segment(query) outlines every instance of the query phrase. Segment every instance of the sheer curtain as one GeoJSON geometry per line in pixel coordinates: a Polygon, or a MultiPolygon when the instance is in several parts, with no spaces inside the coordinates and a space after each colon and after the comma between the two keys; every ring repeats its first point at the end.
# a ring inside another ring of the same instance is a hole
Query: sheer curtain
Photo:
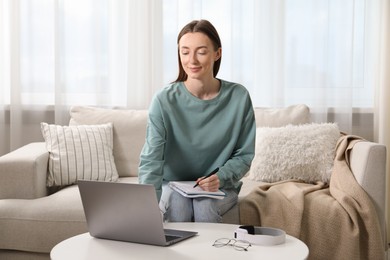
{"type": "Polygon", "coordinates": [[[32,141],[42,141],[39,123],[43,121],[58,124],[67,124],[69,119],[68,111],[71,105],[84,105],[141,109],[146,109],[154,92],[162,86],[162,55],[163,51],[162,28],[162,1],[148,0],[139,1],[135,0],[0,0],[0,155],[32,141]]]}
{"type": "Polygon", "coordinates": [[[390,84],[390,30],[390,1],[385,1],[382,6],[381,21],[381,26],[379,29],[381,37],[380,52],[381,62],[380,62],[378,86],[375,90],[376,95],[375,98],[375,125],[374,129],[375,135],[375,141],[386,145],[387,149],[387,185],[386,183],[387,191],[387,229],[388,239],[390,242],[390,168],[390,126],[390,84]]]}
{"type": "Polygon", "coordinates": [[[328,0],[312,1],[308,0],[145,0],[0,0],[0,155],[30,142],[42,140],[39,127],[41,121],[66,125],[69,119],[68,112],[71,105],[86,105],[138,109],[146,109],[154,93],[165,85],[175,79],[177,71],[177,52],[176,39],[179,29],[193,19],[208,19],[215,25],[222,39],[223,53],[220,78],[241,83],[250,91],[254,105],[258,107],[281,107],[301,103],[309,104],[315,122],[337,121],[343,131],[360,135],[370,140],[378,140],[379,127],[385,132],[377,120],[381,114],[376,105],[382,72],[388,69],[388,63],[384,62],[382,53],[389,47],[382,45],[384,15],[389,12],[385,7],[387,0],[350,0],[346,1],[328,0]]]}

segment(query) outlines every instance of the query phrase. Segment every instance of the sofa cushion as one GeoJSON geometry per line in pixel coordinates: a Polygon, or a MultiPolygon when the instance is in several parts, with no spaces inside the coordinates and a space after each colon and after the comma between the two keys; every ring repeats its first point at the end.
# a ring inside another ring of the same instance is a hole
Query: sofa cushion
{"type": "Polygon", "coordinates": [[[46,143],[46,147],[49,152],[49,174],[47,180],[47,186],[64,186],[73,184],[80,179],[86,180],[115,181],[118,179],[118,175],[113,156],[113,132],[111,123],[99,125],[59,126],[45,123],[41,123],[41,130],[46,143]]]}
{"type": "Polygon", "coordinates": [[[284,127],[274,128],[262,127],[264,128],[257,128],[256,137],[255,155],[248,178],[259,181],[270,182],[292,179],[296,179],[311,183],[318,181],[329,182],[331,174],[335,152],[336,143],[340,136],[340,132],[337,124],[331,123],[326,123],[318,124],[315,123],[296,126],[290,125],[284,127]]]}
{"type": "Polygon", "coordinates": [[[128,176],[138,176],[139,155],[140,155],[145,139],[147,120],[147,110],[131,110],[111,109],[97,108],[93,107],[75,106],[70,109],[70,117],[71,115],[70,125],[87,124],[99,124],[111,122],[113,123],[113,134],[114,138],[113,145],[113,153],[116,166],[119,176],[123,177],[128,176]]]}
{"type": "Polygon", "coordinates": [[[12,199],[0,200],[0,211],[2,211],[0,222],[0,228],[2,231],[2,236],[0,236],[0,248],[37,252],[50,252],[51,248],[61,241],[77,234],[87,232],[87,227],[79,193],[76,185],[72,185],[57,192],[50,196],[31,200],[14,200],[12,199]]]}
{"type": "Polygon", "coordinates": [[[256,127],[279,127],[284,126],[290,124],[297,125],[301,124],[310,123],[311,119],[310,118],[310,110],[306,105],[302,104],[292,105],[288,107],[282,108],[256,108],[254,109],[256,121],[256,127]]]}
{"type": "Polygon", "coordinates": [[[243,177],[245,178],[242,178],[243,186],[242,184],[241,189],[238,195],[238,203],[235,205],[225,213],[224,213],[222,221],[223,223],[236,224],[240,224],[239,209],[239,204],[246,196],[250,194],[250,193],[253,189],[258,187],[263,184],[265,184],[264,182],[254,181],[247,177],[243,177]]]}

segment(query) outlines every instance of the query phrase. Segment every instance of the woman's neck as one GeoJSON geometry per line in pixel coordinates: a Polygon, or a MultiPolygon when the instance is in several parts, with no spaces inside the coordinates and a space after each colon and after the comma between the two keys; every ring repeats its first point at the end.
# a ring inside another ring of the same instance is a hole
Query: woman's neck
{"type": "Polygon", "coordinates": [[[202,100],[210,100],[216,97],[219,93],[220,89],[220,85],[221,85],[219,80],[215,78],[206,81],[204,80],[191,79],[187,79],[184,83],[185,86],[190,93],[196,97],[202,100]]]}

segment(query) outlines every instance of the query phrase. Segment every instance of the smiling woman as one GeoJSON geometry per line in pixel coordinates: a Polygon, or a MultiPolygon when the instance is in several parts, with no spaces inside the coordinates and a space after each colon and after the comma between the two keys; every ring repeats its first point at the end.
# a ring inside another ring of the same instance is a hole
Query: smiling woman
{"type": "Polygon", "coordinates": [[[184,35],[180,38],[179,45],[179,53],[180,57],[181,65],[188,77],[202,77],[202,75],[196,75],[199,74],[206,74],[203,76],[216,76],[219,66],[213,64],[221,58],[221,46],[215,47],[211,41],[207,36],[202,33],[196,32],[188,33],[184,35]]]}
{"type": "Polygon", "coordinates": [[[217,96],[219,92],[220,84],[218,80],[214,78],[217,75],[219,68],[221,56],[221,46],[214,46],[213,42],[205,34],[198,32],[192,32],[182,35],[179,39],[178,47],[179,53],[179,77],[183,75],[183,80],[179,79],[175,81],[182,81],[187,80],[186,85],[187,89],[195,96],[204,100],[208,100],[217,96]],[[199,89],[197,85],[202,82],[205,83],[210,87],[207,89],[203,86],[199,89]],[[207,81],[211,80],[211,82],[207,81]]]}
{"type": "Polygon", "coordinates": [[[214,78],[216,76],[220,68],[222,51],[221,48],[221,41],[218,34],[213,26],[207,26],[208,21],[202,20],[198,22],[194,21],[187,26],[183,28],[179,35],[177,40],[178,48],[179,56],[178,54],[179,62],[179,75],[176,81],[182,81],[187,79],[187,75],[183,68],[189,67],[195,65],[199,58],[202,60],[204,60],[211,56],[211,60],[208,62],[213,64],[211,72],[214,78]],[[201,28],[207,32],[207,36],[203,33],[199,33],[200,29],[201,28]],[[192,58],[192,60],[188,59],[192,58]]]}
{"type": "Polygon", "coordinates": [[[154,185],[165,220],[173,222],[221,222],[223,214],[237,203],[238,195],[242,184],[241,179],[249,169],[254,155],[255,124],[253,107],[248,91],[241,85],[216,78],[221,60],[221,42],[217,31],[208,20],[194,20],[183,27],[178,36],[178,43],[179,75],[177,80],[161,90],[154,96],[149,111],[148,125],[146,135],[146,141],[140,156],[139,179],[141,183],[154,185]],[[212,198],[187,198],[173,190],[169,185],[169,181],[195,181],[202,190],[215,192],[221,188],[226,196],[219,200],[212,198]],[[217,167],[216,171],[206,176],[210,171],[217,167]]]}

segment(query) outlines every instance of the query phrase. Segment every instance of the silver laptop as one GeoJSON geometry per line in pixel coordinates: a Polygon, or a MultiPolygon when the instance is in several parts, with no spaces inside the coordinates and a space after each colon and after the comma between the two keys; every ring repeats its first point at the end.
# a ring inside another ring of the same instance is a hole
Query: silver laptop
{"type": "Polygon", "coordinates": [[[89,232],[93,237],[114,240],[146,244],[162,246],[167,246],[196,235],[197,232],[167,229],[163,228],[162,216],[158,205],[156,193],[153,185],[125,183],[119,183],[92,181],[83,181],[79,180],[78,184],[89,232]]]}

